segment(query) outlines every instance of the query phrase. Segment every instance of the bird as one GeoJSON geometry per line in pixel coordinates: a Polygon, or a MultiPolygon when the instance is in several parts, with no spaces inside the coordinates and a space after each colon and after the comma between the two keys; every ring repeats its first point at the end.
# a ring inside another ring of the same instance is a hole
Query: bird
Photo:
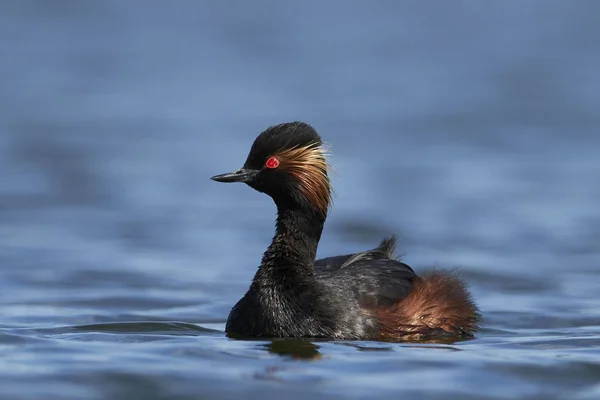
{"type": "Polygon", "coordinates": [[[254,141],[243,167],[233,172],[212,176],[212,180],[225,183],[240,182],[271,197],[277,209],[275,234],[262,259],[247,291],[231,310],[224,329],[229,338],[319,338],[341,340],[407,341],[472,338],[480,329],[481,316],[466,285],[455,270],[445,271],[436,268],[419,275],[395,255],[397,236],[385,237],[376,248],[356,253],[316,259],[317,249],[332,201],[332,191],[328,148],[314,128],[306,122],[294,121],[271,126],[259,134],[254,141]]]}

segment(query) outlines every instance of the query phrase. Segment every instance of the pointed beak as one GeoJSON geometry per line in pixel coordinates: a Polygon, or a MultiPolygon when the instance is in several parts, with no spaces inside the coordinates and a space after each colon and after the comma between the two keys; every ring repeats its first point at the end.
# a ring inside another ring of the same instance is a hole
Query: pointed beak
{"type": "Polygon", "coordinates": [[[234,182],[249,182],[261,171],[241,168],[231,173],[227,173],[213,176],[209,179],[219,182],[227,183],[234,182]]]}

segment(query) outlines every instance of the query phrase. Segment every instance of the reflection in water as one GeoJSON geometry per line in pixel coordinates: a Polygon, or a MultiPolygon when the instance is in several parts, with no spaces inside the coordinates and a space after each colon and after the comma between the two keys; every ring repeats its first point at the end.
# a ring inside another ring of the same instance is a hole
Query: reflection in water
{"type": "Polygon", "coordinates": [[[316,345],[308,340],[302,339],[275,339],[264,346],[269,352],[284,356],[290,356],[295,359],[317,360],[321,358],[321,355],[318,350],[319,346],[316,345]]]}
{"type": "MultiPolygon", "coordinates": [[[[268,343],[263,345],[269,352],[284,356],[290,356],[295,359],[312,360],[317,360],[322,357],[321,353],[318,351],[320,347],[311,341],[306,339],[275,339],[268,343]]],[[[421,340],[417,340],[401,342],[395,344],[404,344],[416,347],[458,351],[461,349],[449,345],[463,341],[474,340],[471,338],[461,339],[459,340],[447,338],[437,338],[429,338],[421,340]],[[436,346],[425,346],[427,345],[438,345],[436,346]]],[[[391,351],[395,348],[390,344],[383,342],[334,342],[337,344],[344,346],[352,347],[362,352],[391,351]]]]}

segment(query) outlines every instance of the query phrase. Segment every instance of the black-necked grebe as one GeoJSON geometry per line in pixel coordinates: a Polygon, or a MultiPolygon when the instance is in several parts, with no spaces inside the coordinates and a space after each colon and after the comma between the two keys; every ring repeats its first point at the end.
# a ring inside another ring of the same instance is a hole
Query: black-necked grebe
{"type": "Polygon", "coordinates": [[[270,127],[260,134],[254,142],[243,168],[231,173],[214,176],[210,179],[220,182],[243,182],[258,191],[268,194],[274,200],[278,212],[275,235],[264,255],[247,293],[232,309],[226,324],[226,333],[231,336],[262,337],[304,337],[364,340],[417,340],[439,337],[470,337],[478,330],[479,314],[464,283],[454,273],[435,270],[419,277],[414,270],[394,257],[395,237],[385,239],[374,249],[358,253],[315,260],[318,245],[331,201],[331,188],[328,176],[328,166],[320,136],[310,125],[299,121],[270,127]]]}

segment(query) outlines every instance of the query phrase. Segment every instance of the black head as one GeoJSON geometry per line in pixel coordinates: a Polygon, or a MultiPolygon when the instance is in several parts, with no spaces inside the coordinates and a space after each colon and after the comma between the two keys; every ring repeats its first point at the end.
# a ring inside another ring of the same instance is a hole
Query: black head
{"type": "Polygon", "coordinates": [[[261,133],[255,140],[243,168],[234,172],[214,176],[210,179],[220,182],[244,182],[256,190],[270,195],[278,205],[293,206],[307,206],[322,212],[326,213],[331,199],[331,190],[327,172],[328,166],[323,150],[323,144],[319,135],[310,125],[302,122],[291,122],[270,127],[261,133]]]}

